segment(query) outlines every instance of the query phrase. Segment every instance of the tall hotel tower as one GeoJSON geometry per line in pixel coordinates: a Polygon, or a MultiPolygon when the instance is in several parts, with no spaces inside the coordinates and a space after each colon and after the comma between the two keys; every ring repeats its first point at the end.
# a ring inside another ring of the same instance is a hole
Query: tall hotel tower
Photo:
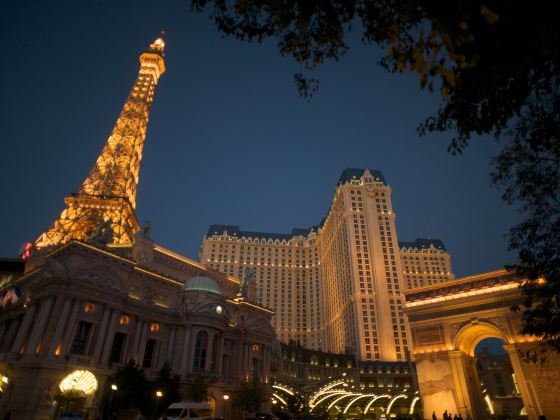
{"type": "Polygon", "coordinates": [[[438,283],[453,279],[449,256],[441,240],[419,239],[413,242],[398,242],[391,200],[391,188],[378,170],[348,168],[341,174],[329,212],[320,225],[305,229],[293,229],[292,234],[279,234],[241,231],[238,226],[212,225],[203,241],[200,253],[201,262],[214,269],[240,277],[244,276],[248,268],[252,269],[257,284],[259,303],[275,310],[273,324],[280,341],[296,340],[304,347],[326,351],[355,353],[360,360],[378,360],[391,361],[406,360],[411,336],[403,314],[403,289],[438,283]]]}

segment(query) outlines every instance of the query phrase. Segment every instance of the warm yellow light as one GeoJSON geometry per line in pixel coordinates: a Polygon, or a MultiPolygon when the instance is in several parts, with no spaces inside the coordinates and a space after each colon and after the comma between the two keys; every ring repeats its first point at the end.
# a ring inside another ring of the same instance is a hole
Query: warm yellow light
{"type": "Polygon", "coordinates": [[[283,386],[277,385],[273,385],[272,388],[278,389],[283,391],[293,396],[294,394],[294,392],[283,386]]]}
{"type": "Polygon", "coordinates": [[[163,396],[163,392],[159,390],[158,389],[155,393],[157,398],[161,398],[163,396]]]}
{"type": "Polygon", "coordinates": [[[223,397],[223,399],[227,401],[228,399],[229,401],[230,397],[228,394],[224,394],[223,397]]]}
{"type": "Polygon", "coordinates": [[[91,394],[97,390],[98,382],[94,375],[90,372],[86,370],[77,370],[66,376],[60,383],[59,387],[61,391],[66,392],[64,391],[76,390],[84,392],[87,395],[91,394]]]}
{"type": "Polygon", "coordinates": [[[281,397],[275,393],[273,393],[274,398],[279,401],[283,403],[284,405],[288,405],[287,404],[286,400],[285,400],[281,397]]]}
{"type": "Polygon", "coordinates": [[[118,386],[116,384],[112,384],[111,387],[111,388],[113,391],[117,391],[118,390],[118,386]]]}
{"type": "Polygon", "coordinates": [[[477,289],[466,292],[461,292],[449,295],[426,299],[406,303],[406,307],[413,307],[427,304],[436,303],[444,301],[451,300],[477,295],[484,294],[488,294],[500,291],[508,290],[518,288],[518,283],[516,282],[497,286],[480,289],[477,289]]]}
{"type": "Polygon", "coordinates": [[[2,382],[6,384],[10,383],[9,382],[9,380],[7,376],[2,376],[1,379],[2,382]]]}

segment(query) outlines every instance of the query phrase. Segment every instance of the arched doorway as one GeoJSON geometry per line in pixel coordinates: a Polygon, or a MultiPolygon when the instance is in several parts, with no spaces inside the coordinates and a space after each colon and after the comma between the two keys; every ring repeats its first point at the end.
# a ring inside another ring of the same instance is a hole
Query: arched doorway
{"type": "MultiPolygon", "coordinates": [[[[513,353],[517,363],[517,369],[520,369],[519,357],[510,341],[512,337],[492,323],[480,321],[475,322],[471,320],[454,330],[447,347],[434,349],[429,352],[415,354],[416,365],[421,395],[425,409],[424,416],[429,417],[434,411],[439,419],[445,411],[452,414],[461,414],[465,419],[468,414],[475,419],[484,419],[493,414],[503,414],[503,406],[497,407],[493,398],[498,392],[489,392],[488,386],[483,379],[483,375],[487,375],[486,382],[490,379],[494,380],[495,371],[487,364],[496,361],[487,351],[483,356],[487,362],[484,370],[476,354],[491,343],[493,348],[500,351],[503,368],[501,373],[502,377],[507,369],[510,383],[515,376],[523,376],[523,372],[518,373],[510,358],[513,353]]],[[[517,414],[523,405],[519,399],[520,389],[508,394],[520,404],[517,414]]],[[[506,393],[504,389],[503,396],[505,401],[506,393]]]]}
{"type": "Polygon", "coordinates": [[[504,348],[504,341],[496,338],[486,338],[478,342],[474,352],[478,374],[480,381],[483,400],[486,405],[487,414],[500,416],[517,418],[522,410],[524,406],[517,383],[517,379],[512,366],[509,356],[504,348]]]}
{"type": "Polygon", "coordinates": [[[62,413],[82,413],[90,404],[98,388],[98,381],[94,374],[87,370],[75,370],[63,378],[56,386],[54,394],[54,400],[50,412],[51,418],[57,418],[62,413]]]}
{"type": "Polygon", "coordinates": [[[488,404],[482,391],[475,353],[478,344],[489,338],[501,339],[509,358],[529,420],[537,420],[541,414],[549,418],[560,418],[560,356],[548,352],[546,365],[525,360],[520,354],[536,347],[535,338],[521,334],[522,320],[520,314],[511,311],[511,307],[523,299],[518,286],[519,280],[506,271],[498,271],[456,280],[422,289],[405,292],[407,314],[413,342],[413,358],[415,362],[419,387],[425,418],[431,417],[433,411],[439,419],[445,411],[459,414],[465,419],[468,413],[476,420],[487,418],[488,404]]]}

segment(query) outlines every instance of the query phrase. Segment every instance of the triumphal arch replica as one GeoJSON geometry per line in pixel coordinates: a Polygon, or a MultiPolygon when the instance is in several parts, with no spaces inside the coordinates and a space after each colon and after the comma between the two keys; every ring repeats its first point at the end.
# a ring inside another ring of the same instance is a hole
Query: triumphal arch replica
{"type": "Polygon", "coordinates": [[[503,269],[406,292],[406,305],[414,346],[413,357],[416,363],[419,386],[425,418],[431,417],[434,411],[439,419],[445,410],[451,413],[460,413],[465,419],[469,413],[474,420],[485,419],[489,415],[488,406],[489,402],[484,400],[474,357],[475,346],[482,340],[491,337],[501,338],[512,363],[514,379],[524,404],[523,412],[532,420],[544,415],[548,419],[560,419],[560,356],[551,353],[544,363],[524,361],[519,353],[537,345],[534,337],[520,335],[521,316],[511,310],[512,306],[521,302],[522,296],[518,285],[520,280],[503,269]]]}

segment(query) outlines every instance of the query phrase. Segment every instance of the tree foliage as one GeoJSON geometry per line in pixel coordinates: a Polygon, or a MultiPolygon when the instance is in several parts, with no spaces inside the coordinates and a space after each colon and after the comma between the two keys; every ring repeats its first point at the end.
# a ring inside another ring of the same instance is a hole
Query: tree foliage
{"type": "Polygon", "coordinates": [[[181,401],[179,391],[180,375],[172,375],[171,367],[169,361],[166,361],[159,371],[157,378],[153,386],[154,392],[158,390],[162,391],[163,395],[159,405],[159,409],[163,410],[168,407],[171,403],[181,401]]]}
{"type": "Polygon", "coordinates": [[[261,385],[255,381],[245,382],[233,393],[233,405],[245,411],[253,413],[257,412],[266,398],[266,394],[265,391],[261,385]]]}
{"type": "Polygon", "coordinates": [[[191,0],[192,8],[198,11],[210,6],[211,18],[222,33],[246,41],[261,41],[267,38],[276,39],[279,52],[300,64],[300,70],[294,76],[299,93],[307,99],[316,91],[318,82],[312,76],[313,69],[325,62],[338,60],[349,50],[348,37],[349,31],[359,31],[363,43],[381,46],[385,53],[379,64],[390,72],[412,72],[418,75],[421,88],[439,92],[442,104],[436,113],[418,126],[419,135],[442,131],[450,135],[449,151],[461,154],[473,136],[488,134],[506,143],[503,150],[495,160],[494,183],[503,188],[505,201],[519,205],[527,220],[512,228],[509,237],[510,248],[519,254],[518,262],[510,268],[528,279],[523,288],[527,298],[524,307],[525,334],[534,334],[543,339],[545,345],[560,351],[560,322],[558,318],[559,287],[558,258],[560,244],[557,205],[559,199],[558,180],[558,110],[560,58],[560,27],[557,23],[556,3],[540,0],[531,3],[511,0],[464,0],[443,2],[432,0],[191,0]],[[546,284],[537,282],[536,278],[546,278],[546,284]]]}
{"type": "Polygon", "coordinates": [[[523,307],[516,307],[517,310],[524,309],[522,314],[524,322],[523,333],[532,334],[543,339],[544,346],[560,352],[560,256],[560,96],[557,87],[536,92],[531,97],[510,133],[512,139],[495,159],[495,170],[492,181],[504,187],[503,199],[510,203],[521,203],[523,213],[528,216],[525,220],[511,229],[509,237],[510,247],[518,251],[518,263],[510,266],[521,278],[528,279],[521,285],[526,298],[523,307]]]}
{"type": "MultiPolygon", "coordinates": [[[[425,121],[420,128],[421,132],[454,130],[451,149],[459,151],[466,146],[471,135],[486,133],[500,134],[510,118],[518,113],[533,89],[543,78],[547,79],[557,71],[560,41],[554,2],[540,1],[531,4],[515,1],[475,1],[445,2],[426,0],[192,0],[192,8],[199,11],[211,4],[211,16],[220,32],[245,41],[260,41],[269,37],[276,39],[280,54],[292,57],[309,71],[328,60],[339,60],[348,50],[347,37],[351,30],[359,30],[363,43],[383,46],[386,53],[380,64],[389,71],[411,71],[418,74],[422,88],[439,89],[443,103],[437,114],[425,121]]],[[[301,93],[306,96],[314,91],[315,79],[304,77],[301,71],[294,76],[301,93]]]]}
{"type": "Polygon", "coordinates": [[[109,383],[117,385],[117,389],[113,403],[115,408],[122,409],[126,409],[134,407],[145,408],[148,381],[146,381],[144,372],[134,360],[130,360],[125,366],[117,370],[117,372],[108,379],[109,383]]]}
{"type": "Polygon", "coordinates": [[[185,395],[185,399],[188,400],[198,402],[207,402],[209,395],[209,387],[214,383],[214,379],[210,376],[203,372],[199,372],[189,377],[187,381],[185,395]]]}
{"type": "Polygon", "coordinates": [[[111,413],[114,410],[124,410],[134,408],[138,408],[144,413],[153,413],[157,404],[159,411],[161,411],[168,407],[171,403],[179,401],[181,399],[178,391],[179,387],[180,376],[172,374],[169,362],[165,362],[159,371],[155,382],[146,380],[144,372],[135,361],[130,360],[126,365],[118,369],[108,380],[108,386],[113,385],[118,386],[116,391],[108,389],[105,397],[107,408],[111,413]],[[158,402],[155,391],[161,391],[163,395],[158,402]]]}

